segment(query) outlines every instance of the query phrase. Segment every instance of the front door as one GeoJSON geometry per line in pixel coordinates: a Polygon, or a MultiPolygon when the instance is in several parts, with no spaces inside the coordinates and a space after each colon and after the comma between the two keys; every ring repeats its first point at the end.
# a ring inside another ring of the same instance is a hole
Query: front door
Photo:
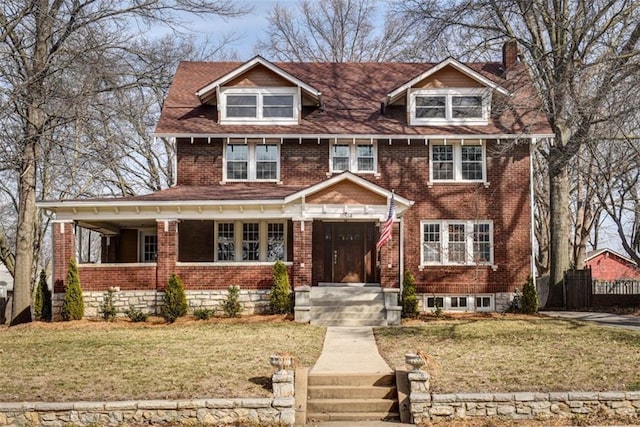
{"type": "Polygon", "coordinates": [[[324,268],[317,272],[318,280],[322,282],[345,283],[376,283],[375,264],[375,224],[371,222],[318,222],[314,226],[314,232],[318,232],[314,241],[314,254],[324,253],[324,268]]]}
{"type": "Polygon", "coordinates": [[[365,282],[364,273],[365,233],[364,223],[333,223],[333,275],[332,282],[349,283],[360,283],[365,282]]]}

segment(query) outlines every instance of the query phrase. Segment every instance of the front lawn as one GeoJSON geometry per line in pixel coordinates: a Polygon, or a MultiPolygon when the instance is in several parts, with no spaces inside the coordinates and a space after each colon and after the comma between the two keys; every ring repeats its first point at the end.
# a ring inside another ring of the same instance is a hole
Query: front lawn
{"type": "Polygon", "coordinates": [[[469,318],[431,321],[425,323],[414,321],[400,328],[379,328],[374,330],[380,353],[392,367],[404,366],[404,353],[421,350],[431,356],[438,365],[430,369],[432,391],[439,393],[468,392],[563,391],[613,391],[640,390],[640,333],[636,332],[597,326],[586,323],[536,317],[494,315],[483,319],[469,318]]]}
{"type": "Polygon", "coordinates": [[[253,318],[234,321],[215,320],[207,321],[181,320],[171,325],[160,323],[132,323],[123,320],[112,323],[93,321],[65,322],[46,324],[41,322],[9,328],[0,328],[0,401],[46,401],[154,399],[224,397],[258,397],[271,395],[270,380],[273,371],[269,363],[269,354],[284,351],[293,353],[301,365],[312,366],[319,355],[323,344],[324,329],[282,320],[279,316],[257,316],[253,318]]]}

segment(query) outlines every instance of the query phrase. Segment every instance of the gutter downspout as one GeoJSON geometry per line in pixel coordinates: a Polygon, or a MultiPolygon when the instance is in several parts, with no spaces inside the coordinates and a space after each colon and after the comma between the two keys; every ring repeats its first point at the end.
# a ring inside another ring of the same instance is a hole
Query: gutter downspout
{"type": "Polygon", "coordinates": [[[530,162],[530,227],[531,249],[530,261],[531,267],[531,276],[534,286],[537,290],[535,268],[535,243],[535,215],[534,211],[535,207],[534,171],[534,158],[535,146],[537,142],[537,138],[531,138],[529,146],[530,162]]]}
{"type": "Polygon", "coordinates": [[[399,296],[399,301],[402,301],[403,286],[404,264],[404,220],[403,216],[400,217],[399,236],[399,287],[400,291],[399,296]]]}

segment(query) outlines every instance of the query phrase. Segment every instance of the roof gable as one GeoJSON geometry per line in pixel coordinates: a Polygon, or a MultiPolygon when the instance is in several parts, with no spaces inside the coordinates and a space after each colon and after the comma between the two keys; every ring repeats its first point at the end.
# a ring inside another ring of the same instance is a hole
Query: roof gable
{"type": "Polygon", "coordinates": [[[211,97],[219,87],[231,84],[236,85],[241,81],[243,75],[248,75],[247,79],[251,82],[251,71],[258,67],[263,67],[284,81],[288,82],[290,86],[297,86],[312,96],[318,98],[321,96],[321,92],[315,88],[306,83],[274,64],[259,56],[257,56],[252,59],[204,86],[200,89],[196,91],[196,94],[201,101],[211,97]]]}
{"type": "Polygon", "coordinates": [[[486,87],[496,91],[504,95],[510,95],[509,91],[466,65],[452,58],[448,58],[428,70],[418,75],[387,94],[387,104],[390,104],[405,94],[407,90],[413,87],[429,87],[428,82],[433,82],[437,74],[449,67],[466,77],[465,86],[470,88],[469,81],[473,81],[477,82],[479,86],[486,87]]]}
{"type": "Polygon", "coordinates": [[[290,195],[285,198],[285,203],[289,203],[297,199],[304,198],[308,203],[315,204],[323,204],[329,195],[336,196],[345,203],[368,204],[383,204],[393,195],[396,205],[397,213],[400,214],[413,205],[413,201],[409,200],[352,173],[347,171],[319,183],[306,188],[290,195]]]}

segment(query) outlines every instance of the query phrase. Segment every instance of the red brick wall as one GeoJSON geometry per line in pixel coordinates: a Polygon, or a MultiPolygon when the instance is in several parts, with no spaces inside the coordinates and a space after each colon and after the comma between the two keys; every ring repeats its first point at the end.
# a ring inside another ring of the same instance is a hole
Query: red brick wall
{"type": "Polygon", "coordinates": [[[385,244],[380,250],[380,278],[381,286],[385,288],[395,288],[399,287],[399,238],[399,231],[400,227],[399,222],[393,223],[392,239],[385,244]]]}
{"type": "Polygon", "coordinates": [[[73,223],[65,222],[54,222],[52,231],[53,235],[53,276],[54,292],[64,292],[67,273],[70,259],[75,257],[75,235],[74,231],[75,227],[73,223]]]}
{"type": "Polygon", "coordinates": [[[79,272],[80,280],[83,291],[105,291],[113,286],[118,287],[122,290],[156,290],[156,265],[117,266],[113,265],[105,266],[84,264],[79,267],[79,272]]]}
{"type": "Polygon", "coordinates": [[[178,237],[177,230],[177,221],[157,221],[157,239],[158,243],[157,262],[157,282],[158,289],[163,289],[172,273],[176,272],[176,265],[178,253],[178,248],[177,241],[178,237]]]}
{"type": "Polygon", "coordinates": [[[222,181],[222,164],[223,146],[222,139],[212,139],[209,141],[205,138],[194,138],[192,143],[190,138],[177,138],[177,166],[178,170],[177,181],[177,185],[216,185],[222,181]]]}
{"type": "Polygon", "coordinates": [[[592,279],[597,280],[612,281],[624,279],[629,279],[640,280],[640,269],[632,265],[627,261],[609,252],[605,252],[586,262],[586,267],[591,268],[592,272],[592,279]]]}
{"type": "MultiPolygon", "coordinates": [[[[240,263],[237,265],[204,265],[200,266],[190,265],[180,265],[176,267],[176,272],[182,280],[186,290],[226,290],[229,286],[236,285],[243,289],[270,289],[273,284],[273,269],[272,265],[244,265],[240,263]]],[[[292,267],[288,267],[290,280],[292,275],[292,267]]]]}
{"type": "Polygon", "coordinates": [[[290,277],[294,287],[303,286],[311,286],[312,282],[312,251],[313,221],[307,221],[301,222],[296,220],[293,224],[294,258],[293,273],[290,277]],[[304,227],[300,226],[304,223],[304,227]]]}

